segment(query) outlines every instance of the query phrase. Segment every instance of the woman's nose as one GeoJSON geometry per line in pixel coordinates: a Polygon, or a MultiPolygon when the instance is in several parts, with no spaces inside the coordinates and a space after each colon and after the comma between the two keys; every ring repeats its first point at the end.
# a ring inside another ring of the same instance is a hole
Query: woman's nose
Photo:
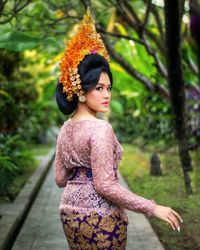
{"type": "Polygon", "coordinates": [[[104,92],[104,98],[109,98],[110,96],[110,91],[106,90],[104,92]]]}

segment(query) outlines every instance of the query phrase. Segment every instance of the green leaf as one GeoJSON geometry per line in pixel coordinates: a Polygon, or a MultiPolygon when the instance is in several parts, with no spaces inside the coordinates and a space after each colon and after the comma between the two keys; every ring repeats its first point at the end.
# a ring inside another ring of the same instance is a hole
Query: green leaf
{"type": "Polygon", "coordinates": [[[14,30],[5,34],[1,34],[0,39],[0,48],[2,48],[13,51],[23,51],[27,49],[31,49],[39,45],[57,44],[56,43],[56,42],[53,38],[43,39],[32,37],[22,32],[21,32],[14,30]]]}
{"type": "Polygon", "coordinates": [[[1,168],[1,172],[4,171],[14,172],[15,171],[19,168],[13,163],[11,158],[7,156],[1,156],[0,154],[0,162],[1,168]]]}
{"type": "Polygon", "coordinates": [[[8,98],[11,98],[11,95],[6,92],[7,91],[1,90],[0,91],[0,95],[2,95],[8,98]]]}
{"type": "Polygon", "coordinates": [[[112,110],[116,113],[120,114],[121,116],[123,113],[123,108],[122,104],[115,100],[112,100],[111,105],[112,110]]]}

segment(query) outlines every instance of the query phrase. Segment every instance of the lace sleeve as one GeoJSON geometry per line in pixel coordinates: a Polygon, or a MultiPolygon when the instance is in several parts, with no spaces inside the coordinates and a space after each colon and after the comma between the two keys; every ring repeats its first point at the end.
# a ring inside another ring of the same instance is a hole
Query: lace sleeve
{"type": "Polygon", "coordinates": [[[91,161],[93,177],[94,186],[97,192],[98,193],[120,207],[140,213],[143,213],[150,217],[153,213],[155,206],[156,202],[153,200],[149,200],[137,195],[120,185],[115,177],[115,174],[113,168],[114,163],[113,152],[113,143],[114,133],[110,124],[106,123],[107,124],[103,124],[94,131],[90,138],[91,154],[91,161]]]}
{"type": "Polygon", "coordinates": [[[59,140],[59,135],[57,139],[56,150],[54,166],[54,179],[56,183],[59,187],[65,187],[67,183],[69,174],[69,170],[65,167],[63,158],[61,144],[59,140]]]}

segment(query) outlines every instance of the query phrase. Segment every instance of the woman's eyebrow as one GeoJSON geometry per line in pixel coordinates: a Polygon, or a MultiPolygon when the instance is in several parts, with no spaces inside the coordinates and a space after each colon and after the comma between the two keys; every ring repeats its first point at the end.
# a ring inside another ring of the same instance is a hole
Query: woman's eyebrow
{"type": "MultiPolygon", "coordinates": [[[[105,84],[103,83],[99,83],[96,85],[100,85],[105,86],[105,84]]],[[[111,84],[107,85],[110,86],[111,86],[111,84]]]]}

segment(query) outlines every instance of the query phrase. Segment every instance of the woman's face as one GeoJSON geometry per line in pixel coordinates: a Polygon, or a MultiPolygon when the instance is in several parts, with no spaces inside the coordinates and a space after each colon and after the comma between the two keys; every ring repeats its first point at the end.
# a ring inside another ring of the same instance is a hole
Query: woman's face
{"type": "Polygon", "coordinates": [[[111,85],[109,77],[107,73],[103,72],[102,72],[100,76],[99,81],[94,90],[89,91],[85,94],[86,100],[85,104],[93,111],[96,112],[106,112],[108,111],[111,99],[111,85]]]}

